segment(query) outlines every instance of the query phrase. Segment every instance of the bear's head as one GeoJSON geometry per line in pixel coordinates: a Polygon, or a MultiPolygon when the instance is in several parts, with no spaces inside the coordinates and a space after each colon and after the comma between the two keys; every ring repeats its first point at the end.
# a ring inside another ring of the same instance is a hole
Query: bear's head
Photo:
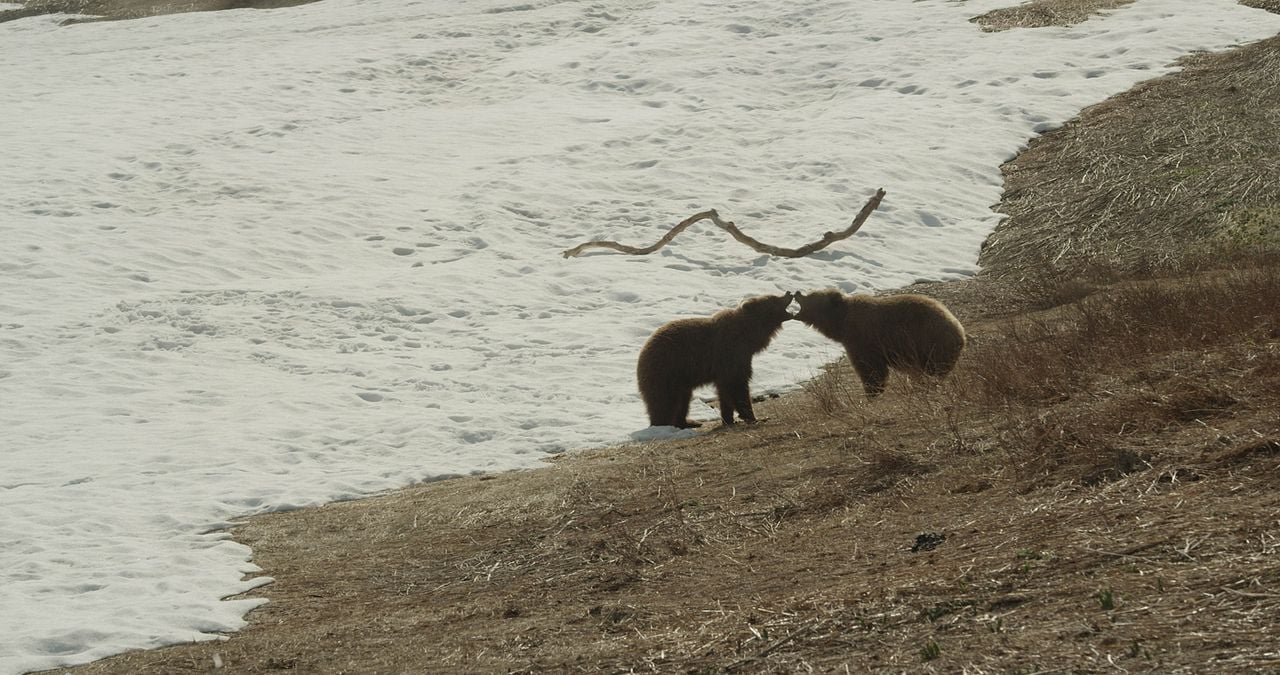
{"type": "Polygon", "coordinates": [[[824,324],[833,321],[842,313],[843,305],[843,293],[835,289],[828,289],[804,295],[800,292],[795,292],[794,297],[800,308],[793,318],[811,326],[824,324]]]}
{"type": "Polygon", "coordinates": [[[750,298],[742,302],[740,309],[743,313],[754,318],[764,325],[778,325],[793,318],[788,309],[795,296],[791,291],[779,296],[761,296],[750,298]]]}

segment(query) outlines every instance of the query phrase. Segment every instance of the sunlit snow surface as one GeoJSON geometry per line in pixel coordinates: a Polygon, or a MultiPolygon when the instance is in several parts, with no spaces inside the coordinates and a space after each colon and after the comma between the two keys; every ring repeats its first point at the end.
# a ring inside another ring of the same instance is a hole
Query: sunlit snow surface
{"type": "MultiPolygon", "coordinates": [[[[1179,55],[1274,35],[1280,18],[1224,0],[1147,0],[1072,28],[981,33],[968,17],[1009,2],[603,0],[588,2],[328,0],[286,10],[185,14],[126,22],[58,26],[56,16],[0,24],[0,674],[51,667],[238,629],[257,600],[218,600],[254,586],[249,550],[210,530],[236,516],[345,498],[444,476],[536,466],[548,452],[626,441],[646,424],[633,377],[634,357],[646,336],[666,319],[710,313],[750,295],[835,286],[864,291],[971,274],[1001,189],[998,167],[1034,134],[1143,79],[1162,74],[1179,55]],[[712,207],[762,241],[796,247],[846,225],[877,186],[889,195],[858,236],[802,261],[764,258],[703,222],[657,254],[638,258],[606,253],[565,260],[559,251],[595,237],[648,245],[685,216],[712,207]]],[[[757,364],[756,391],[784,388],[809,376],[839,351],[803,326],[789,325],[757,364]]]]}

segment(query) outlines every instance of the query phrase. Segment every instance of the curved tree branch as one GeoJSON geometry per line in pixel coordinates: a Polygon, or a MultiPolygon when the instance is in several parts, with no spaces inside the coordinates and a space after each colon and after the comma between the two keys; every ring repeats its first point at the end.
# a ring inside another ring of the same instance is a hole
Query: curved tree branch
{"type": "Polygon", "coordinates": [[[612,241],[596,241],[586,242],[563,252],[564,257],[575,257],[587,250],[595,248],[605,248],[633,255],[645,255],[658,250],[667,244],[683,231],[695,223],[707,219],[726,231],[740,242],[759,252],[781,257],[799,258],[822,249],[837,241],[847,238],[857,232],[873,211],[877,209],[885,195],[884,189],[878,189],[855,218],[850,226],[838,232],[826,232],[819,240],[796,249],[779,247],[763,243],[742,232],[732,221],[722,220],[714,209],[695,214],[676,225],[654,244],[646,247],[634,247],[612,241]]]}

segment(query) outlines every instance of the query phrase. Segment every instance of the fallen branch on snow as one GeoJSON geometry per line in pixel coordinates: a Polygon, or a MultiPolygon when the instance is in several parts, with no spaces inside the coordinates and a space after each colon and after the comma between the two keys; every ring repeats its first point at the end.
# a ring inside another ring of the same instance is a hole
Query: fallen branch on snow
{"type": "Polygon", "coordinates": [[[586,242],[563,252],[564,257],[576,257],[586,250],[594,248],[606,248],[633,255],[643,255],[651,253],[663,247],[691,225],[705,219],[710,219],[714,224],[730,233],[735,239],[759,252],[781,257],[799,258],[822,249],[835,242],[852,236],[879,205],[885,194],[884,189],[879,189],[867,202],[848,228],[837,232],[826,232],[819,240],[796,249],[778,247],[760,242],[739,230],[733,222],[722,220],[714,209],[695,214],[675,226],[654,244],[643,248],[630,246],[611,241],[596,241],[586,242]]]}

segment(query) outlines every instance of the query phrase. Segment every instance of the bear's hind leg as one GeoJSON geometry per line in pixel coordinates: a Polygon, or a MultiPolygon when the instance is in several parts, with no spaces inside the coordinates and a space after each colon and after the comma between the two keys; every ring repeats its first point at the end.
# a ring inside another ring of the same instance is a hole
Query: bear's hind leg
{"type": "Polygon", "coordinates": [[[648,395],[644,396],[650,424],[654,426],[672,426],[684,428],[688,425],[686,418],[689,405],[689,397],[691,393],[684,396],[682,404],[678,393],[673,396],[669,395],[648,395]]]}
{"type": "Polygon", "coordinates": [[[955,350],[935,350],[929,353],[928,357],[926,358],[924,370],[926,374],[935,377],[942,377],[950,373],[956,365],[959,359],[959,349],[955,350]]]}
{"type": "Polygon", "coordinates": [[[672,425],[674,417],[673,405],[663,402],[647,402],[647,408],[649,420],[651,426],[665,426],[672,425]]]}
{"type": "Polygon", "coordinates": [[[685,429],[690,428],[697,428],[703,425],[699,422],[693,421],[688,419],[688,414],[691,403],[693,390],[689,390],[682,395],[681,399],[682,403],[677,404],[670,425],[685,429]]]}

